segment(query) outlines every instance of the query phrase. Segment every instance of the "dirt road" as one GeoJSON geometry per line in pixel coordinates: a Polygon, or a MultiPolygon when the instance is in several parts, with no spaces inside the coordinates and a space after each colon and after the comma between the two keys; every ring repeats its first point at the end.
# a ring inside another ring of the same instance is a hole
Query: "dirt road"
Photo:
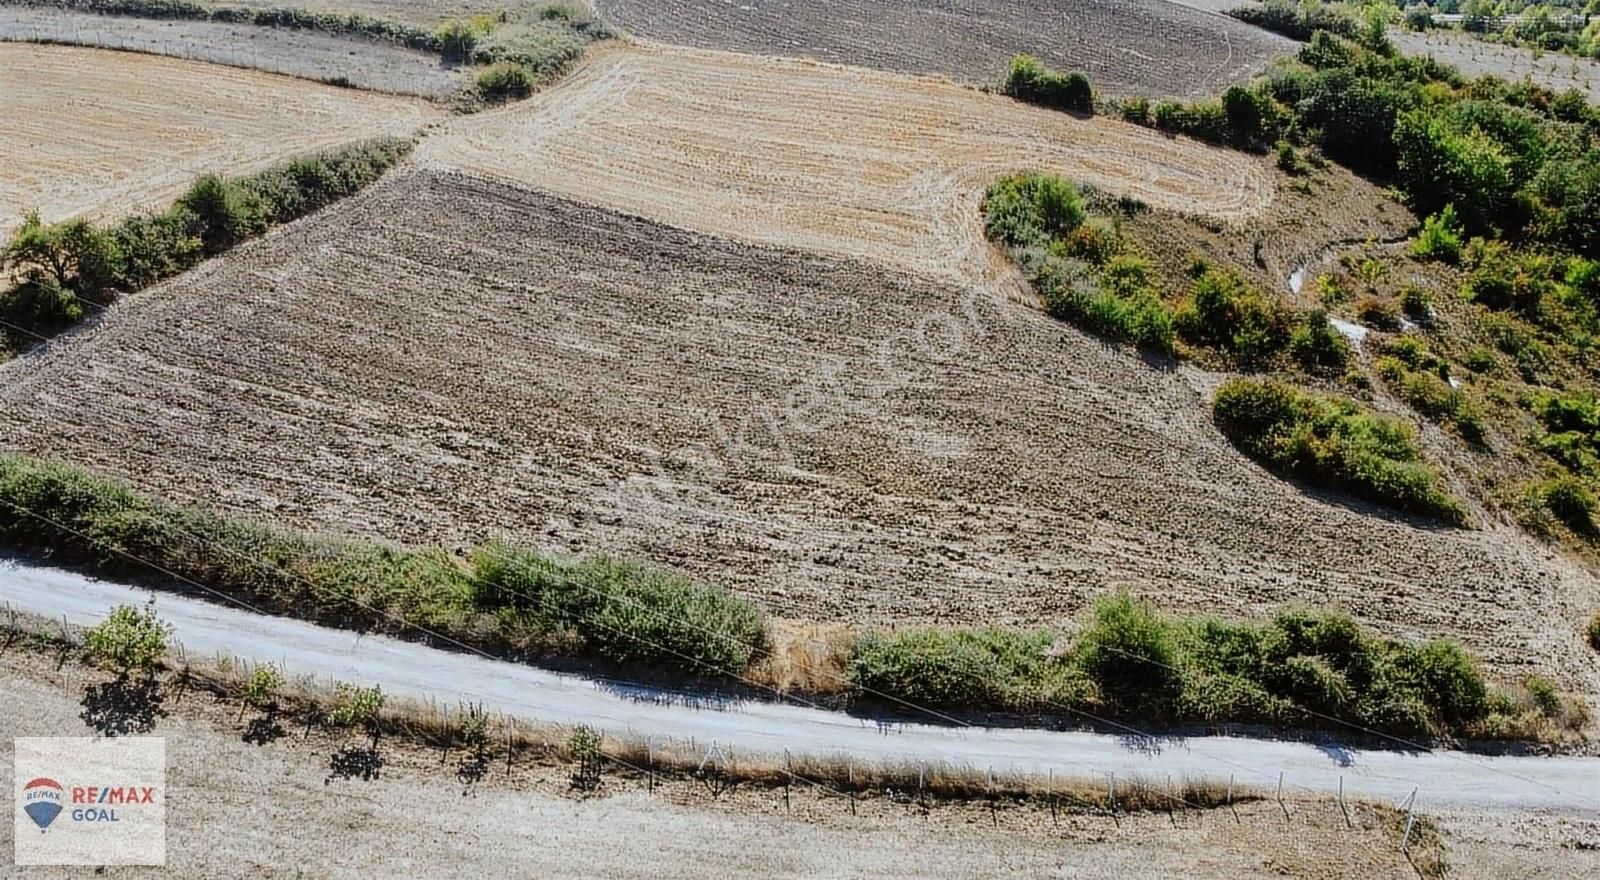
{"type": "Polygon", "coordinates": [[[361,92],[283,76],[152,55],[85,48],[5,43],[0,44],[0,236],[20,223],[24,211],[37,208],[47,222],[83,215],[113,216],[148,207],[163,208],[201,174],[249,172],[321,148],[382,135],[409,135],[444,112],[423,100],[361,92]]]}
{"type": "MultiPolygon", "coordinates": [[[[230,654],[258,662],[272,662],[288,672],[381,686],[387,694],[438,699],[448,706],[462,700],[535,721],[591,725],[611,733],[716,742],[748,753],[851,754],[859,760],[994,768],[995,772],[1094,780],[1113,772],[1124,778],[1224,780],[1231,776],[1250,788],[1274,786],[1281,770],[1292,794],[1335,794],[1341,784],[1352,797],[1398,801],[1418,787],[1431,807],[1531,809],[1587,815],[1600,813],[1600,758],[1489,757],[1447,752],[1360,751],[1337,746],[1215,737],[1143,740],[1080,732],[937,726],[859,718],[804,706],[677,695],[631,685],[596,681],[373,636],[365,636],[159,593],[157,611],[188,651],[198,656],[230,654]]],[[[32,614],[92,626],[117,604],[141,604],[154,594],[63,572],[8,563],[0,568],[0,601],[32,614]]]]}
{"type": "Polygon", "coordinates": [[[815,63],[690,50],[616,45],[598,48],[558,86],[503,110],[460,119],[418,147],[421,161],[487,173],[572,198],[698,231],[819,252],[887,261],[908,270],[980,278],[1004,272],[983,235],[979,215],[982,194],[997,176],[1029,168],[1051,171],[1162,207],[1229,219],[1258,213],[1274,196],[1272,176],[1264,160],[1108,119],[1081,119],[939,81],[815,63]]]}

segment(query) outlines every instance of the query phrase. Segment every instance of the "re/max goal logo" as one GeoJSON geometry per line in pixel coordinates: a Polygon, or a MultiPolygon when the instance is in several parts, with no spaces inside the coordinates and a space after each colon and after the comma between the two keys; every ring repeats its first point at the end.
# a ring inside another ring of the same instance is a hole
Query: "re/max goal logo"
{"type": "Polygon", "coordinates": [[[156,786],[70,786],[70,809],[64,809],[62,794],[66,787],[52,779],[40,778],[32,781],[24,788],[23,809],[43,832],[63,813],[73,822],[121,822],[118,809],[133,805],[156,804],[156,786]]]}

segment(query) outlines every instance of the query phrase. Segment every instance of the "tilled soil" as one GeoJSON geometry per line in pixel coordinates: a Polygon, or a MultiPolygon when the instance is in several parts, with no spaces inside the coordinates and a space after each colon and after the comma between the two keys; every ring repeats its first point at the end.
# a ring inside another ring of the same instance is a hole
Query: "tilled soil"
{"type": "Polygon", "coordinates": [[[1593,574],[1503,524],[1463,531],[1412,521],[1278,479],[1240,455],[1209,422],[1207,398],[1220,376],[1147,362],[1001,297],[870,264],[716,239],[478,179],[409,169],[355,197],[118,305],[102,320],[4,368],[0,445],[77,460],[159,494],[302,526],[460,547],[495,534],[568,551],[612,550],[650,558],[728,585],[789,617],[820,620],[1034,623],[1068,618],[1096,597],[1124,587],[1174,609],[1254,616],[1290,602],[1346,608],[1383,633],[1459,637],[1503,678],[1537,670],[1588,694],[1600,693],[1600,669],[1577,633],[1600,599],[1593,574]]]}
{"type": "Polygon", "coordinates": [[[592,5],[612,24],[635,35],[662,42],[780,56],[794,56],[905,72],[938,74],[976,85],[999,83],[1012,56],[1030,53],[1054,67],[1085,72],[1103,94],[1207,98],[1260,72],[1273,56],[1294,52],[1294,42],[1228,18],[1162,0],[761,0],[752,3],[723,0],[597,0],[592,5]]]}
{"type": "Polygon", "coordinates": [[[19,40],[121,49],[241,67],[321,81],[342,81],[361,89],[434,98],[448,97],[467,84],[465,69],[443,67],[439,56],[373,40],[335,36],[314,31],[206,21],[144,19],[0,5],[0,40],[19,40]]]}
{"type": "Polygon", "coordinates": [[[368,93],[272,74],[139,53],[16,43],[0,43],[0,234],[19,224],[25,211],[37,208],[47,222],[83,215],[116,215],[147,207],[163,207],[204,173],[243,173],[322,148],[381,135],[407,135],[444,113],[423,100],[368,93]]]}
{"type": "Polygon", "coordinates": [[[883,260],[908,269],[970,279],[1010,273],[984,238],[978,210],[985,189],[1000,175],[1031,168],[1051,171],[1162,207],[1233,221],[1257,215],[1274,199],[1273,175],[1265,160],[1107,119],[1080,119],[936,80],[809,62],[654,47],[614,46],[594,49],[582,65],[557,86],[504,110],[459,119],[418,148],[424,162],[484,172],[594,204],[713,234],[827,253],[883,260]]]}

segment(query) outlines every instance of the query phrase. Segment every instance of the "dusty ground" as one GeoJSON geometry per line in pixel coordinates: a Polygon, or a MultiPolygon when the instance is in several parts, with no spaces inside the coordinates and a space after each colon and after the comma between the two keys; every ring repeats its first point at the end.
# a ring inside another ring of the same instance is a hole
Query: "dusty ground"
{"type": "Polygon", "coordinates": [[[243,24],[117,17],[0,5],[0,40],[27,40],[131,50],[253,69],[322,81],[344,80],[355,87],[382,92],[438,98],[449,97],[467,82],[464,70],[443,67],[438,56],[372,40],[343,38],[313,31],[269,28],[243,24]]]}
{"type": "Polygon", "coordinates": [[[719,52],[617,46],[594,49],[582,65],[554,88],[504,110],[463,118],[418,147],[421,160],[490,173],[578,199],[692,229],[819,252],[880,259],[909,269],[973,278],[1004,272],[982,232],[978,211],[984,189],[998,176],[1027,168],[1051,170],[1165,207],[1231,219],[1259,213],[1273,198],[1273,176],[1265,161],[1107,119],[1080,119],[938,81],[802,61],[764,59],[719,52]]]}
{"type": "Polygon", "coordinates": [[[1469,77],[1491,74],[1516,82],[1526,77],[1558,92],[1573,88],[1583,91],[1591,102],[1600,101],[1600,62],[1551,52],[1537,53],[1527,48],[1485,42],[1463,33],[1452,31],[1435,31],[1416,33],[1393,30],[1390,39],[1406,54],[1433,57],[1439,61],[1453,66],[1469,77]]]}
{"type": "Polygon", "coordinates": [[[723,0],[598,0],[593,4],[604,18],[624,31],[662,42],[780,56],[795,56],[905,72],[938,74],[973,84],[998,84],[1013,54],[1032,54],[1054,67],[1084,71],[1102,93],[1121,95],[1208,97],[1259,72],[1271,57],[1293,51],[1293,42],[1236,21],[1161,0],[763,0],[754,3],[723,0]]]}
{"type": "Polygon", "coordinates": [[[410,134],[443,113],[425,101],[360,92],[277,75],[144,54],[67,47],[0,43],[0,232],[19,224],[24,211],[37,207],[48,222],[80,215],[114,215],[145,207],[163,207],[202,173],[245,173],[317,149],[375,136],[410,134]]]}
{"type": "Polygon", "coordinates": [[[497,532],[560,549],[613,549],[676,565],[760,599],[780,615],[807,620],[1041,622],[1070,616],[1095,597],[1125,586],[1170,608],[1251,616],[1293,601],[1346,608],[1384,633],[1459,637],[1503,678],[1538,670],[1590,695],[1600,694],[1600,664],[1577,634],[1600,600],[1594,575],[1503,524],[1472,531],[1437,528],[1278,480],[1242,456],[1210,424],[1206,400],[1219,377],[1189,368],[1166,369],[1095,341],[1025,306],[864,263],[729,243],[469,178],[402,172],[357,197],[118,305],[104,321],[4,368],[0,444],[77,460],[155,492],[284,522],[410,541],[463,545],[497,532]]]}
{"type": "MultiPolygon", "coordinates": [[[[728,876],[1043,877],[1416,877],[1395,845],[1395,827],[1363,806],[1355,807],[1356,828],[1347,830],[1334,803],[1297,800],[1287,821],[1272,803],[1246,804],[1235,815],[1224,810],[1126,815],[1118,823],[1103,815],[1064,813],[1054,825],[1047,810],[1004,803],[993,818],[985,804],[936,805],[925,818],[912,806],[868,796],[852,817],[845,799],[799,785],[786,812],[780,791],[743,787],[714,800],[695,782],[668,782],[650,793],[640,781],[605,772],[599,795],[579,800],[568,789],[569,766],[519,761],[508,775],[499,762],[468,797],[437,753],[390,738],[384,748],[387,763],[379,780],[324,782],[337,739],[317,731],[302,741],[299,731],[263,747],[242,743],[237,705],[192,690],[180,701],[168,698],[168,715],[152,733],[167,738],[167,869],[107,869],[109,876],[371,876],[375,875],[683,877],[728,876]]],[[[77,713],[85,687],[104,678],[71,662],[58,672],[51,658],[11,651],[0,662],[0,698],[29,712],[0,716],[0,788],[11,788],[11,737],[89,734],[77,713]]],[[[1593,829],[1557,827],[1534,817],[1513,817],[1475,827],[1474,863],[1451,859],[1448,826],[1444,855],[1454,877],[1508,876],[1473,870],[1477,857],[1513,873],[1579,878],[1596,867],[1595,854],[1560,845],[1593,829]],[[1526,847],[1476,840],[1496,835],[1519,837],[1526,847]]],[[[30,876],[73,876],[63,869],[31,868],[30,876]]],[[[12,822],[0,823],[0,848],[9,849],[12,822]]],[[[1436,843],[1419,854],[1432,866],[1436,843]]]]}

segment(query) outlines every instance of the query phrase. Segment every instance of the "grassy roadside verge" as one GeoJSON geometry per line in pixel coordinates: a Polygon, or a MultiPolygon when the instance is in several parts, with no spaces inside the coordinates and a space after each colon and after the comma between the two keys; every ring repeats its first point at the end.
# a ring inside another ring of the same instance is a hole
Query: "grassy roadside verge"
{"type": "MultiPolygon", "coordinates": [[[[481,649],[508,655],[585,658],[656,676],[708,678],[768,685],[773,629],[760,608],[721,589],[644,565],[605,557],[571,560],[494,542],[467,557],[278,530],[152,499],[68,465],[0,455],[0,545],[108,576],[147,578],[150,570],[129,555],[269,611],[330,623],[400,633],[421,627],[481,649]]],[[[1059,716],[1081,713],[1154,725],[1237,722],[1348,729],[1331,718],[1410,737],[1569,738],[1587,721],[1581,707],[1564,704],[1547,682],[1529,680],[1524,690],[1493,691],[1474,660],[1450,642],[1407,645],[1370,636],[1344,616],[1293,611],[1262,625],[1168,617],[1124,595],[1098,604],[1077,634],[991,629],[918,629],[851,633],[829,671],[850,701],[893,706],[897,700],[941,710],[1059,716]]],[[[815,680],[799,692],[822,692],[815,680]]]]}
{"type": "Polygon", "coordinates": [[[199,179],[168,210],[134,215],[110,226],[82,219],[46,224],[33,211],[0,253],[0,268],[19,280],[0,296],[0,329],[10,350],[18,352],[42,337],[51,337],[82,320],[93,306],[106,306],[122,294],[136,291],[178,274],[276,226],[298,219],[368,186],[411,151],[412,141],[385,137],[294,159],[251,175],[226,179],[210,174],[199,179]]]}

